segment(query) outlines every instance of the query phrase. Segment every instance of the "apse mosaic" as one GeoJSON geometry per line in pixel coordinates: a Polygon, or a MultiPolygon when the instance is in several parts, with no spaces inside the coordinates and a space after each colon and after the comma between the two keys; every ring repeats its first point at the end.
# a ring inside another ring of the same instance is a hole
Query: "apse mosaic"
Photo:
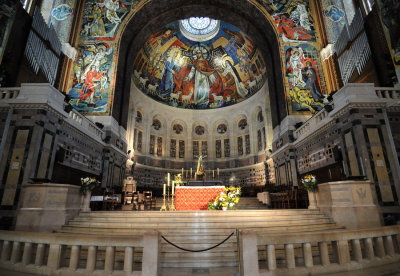
{"type": "Polygon", "coordinates": [[[281,37],[284,42],[315,41],[315,31],[313,21],[310,12],[308,0],[283,0],[279,1],[267,0],[258,0],[259,3],[272,15],[274,22],[281,37]]]}
{"type": "Polygon", "coordinates": [[[175,107],[193,109],[207,109],[224,107],[238,103],[254,95],[262,86],[266,79],[266,70],[265,63],[253,42],[249,37],[231,24],[224,22],[216,23],[208,18],[194,18],[194,20],[178,21],[168,24],[165,28],[148,38],[134,61],[134,74],[133,78],[136,86],[149,96],[158,101],[175,107]],[[183,32],[191,32],[190,39],[183,32]]]}
{"type": "Polygon", "coordinates": [[[308,111],[315,112],[321,110],[326,102],[326,97],[323,93],[322,86],[323,88],[321,70],[319,69],[318,52],[314,47],[308,44],[301,44],[297,46],[289,46],[285,47],[286,67],[285,75],[287,79],[289,87],[289,98],[292,111],[308,111]]]}

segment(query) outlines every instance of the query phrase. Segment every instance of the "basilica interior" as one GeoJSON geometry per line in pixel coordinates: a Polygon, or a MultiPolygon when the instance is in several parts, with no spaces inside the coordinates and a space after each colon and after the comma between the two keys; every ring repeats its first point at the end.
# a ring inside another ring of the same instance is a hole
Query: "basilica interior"
{"type": "Polygon", "coordinates": [[[343,275],[357,270],[383,276],[392,265],[400,262],[400,31],[400,3],[394,0],[176,0],[172,1],[150,0],[3,0],[0,5],[0,271],[48,275],[159,275],[318,275],[322,274],[343,275]]]}

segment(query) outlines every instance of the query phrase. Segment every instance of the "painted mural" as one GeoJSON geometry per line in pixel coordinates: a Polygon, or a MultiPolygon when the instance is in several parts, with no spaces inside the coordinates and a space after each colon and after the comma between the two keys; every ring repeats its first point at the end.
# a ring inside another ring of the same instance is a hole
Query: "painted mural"
{"type": "Polygon", "coordinates": [[[128,13],[131,9],[131,7],[139,2],[138,0],[125,1],[115,0],[86,0],[85,7],[83,17],[83,21],[81,31],[81,38],[91,40],[96,40],[115,39],[114,35],[118,27],[121,23],[124,18],[128,13]]]}
{"type": "Polygon", "coordinates": [[[308,44],[301,44],[297,46],[285,46],[286,66],[286,70],[285,74],[287,78],[289,86],[289,98],[292,111],[306,111],[315,112],[321,110],[324,106],[326,102],[326,98],[323,94],[321,77],[321,73],[319,69],[319,64],[317,52],[315,48],[308,44]]]}
{"type": "Polygon", "coordinates": [[[73,8],[75,4],[76,0],[58,0],[54,1],[51,13],[51,17],[50,19],[51,23],[55,29],[61,42],[68,42],[73,18],[73,12],[74,12],[73,8]]]}
{"type": "Polygon", "coordinates": [[[180,30],[179,21],[169,24],[161,31],[148,38],[143,48],[134,60],[134,74],[133,78],[136,86],[149,96],[158,101],[175,107],[193,109],[200,109],[219,108],[239,103],[255,94],[262,86],[266,79],[266,69],[264,61],[250,38],[234,26],[225,22],[220,22],[218,33],[208,40],[199,42],[188,39],[180,30]]]}
{"type": "Polygon", "coordinates": [[[113,48],[107,43],[102,42],[98,43],[88,44],[80,46],[77,60],[74,64],[73,86],[68,95],[72,98],[72,103],[77,110],[89,112],[105,112],[107,107],[109,98],[110,76],[111,64],[112,66],[113,48]]]}
{"type": "Polygon", "coordinates": [[[284,42],[303,41],[315,41],[315,31],[312,18],[310,12],[308,0],[282,0],[278,1],[270,0],[258,0],[259,3],[272,15],[274,22],[281,37],[284,42]]]}
{"type": "Polygon", "coordinates": [[[343,29],[345,25],[345,13],[342,4],[342,0],[322,0],[321,3],[322,8],[322,12],[324,16],[324,21],[326,28],[327,39],[329,43],[335,43],[340,35],[340,34],[343,29]]]}
{"type": "Polygon", "coordinates": [[[377,2],[380,9],[382,21],[386,29],[386,32],[391,50],[394,62],[398,66],[400,66],[400,19],[399,21],[400,13],[400,2],[397,0],[378,0],[377,2]]]}
{"type": "MultiPolygon", "coordinates": [[[[136,85],[149,96],[168,105],[184,108],[200,109],[224,107],[240,102],[257,92],[266,80],[266,71],[265,62],[249,37],[234,26],[222,22],[217,35],[208,41],[190,41],[179,32],[178,22],[174,22],[148,39],[134,61],[134,74],[133,79],[136,85]]],[[[81,27],[78,48],[79,52],[73,65],[68,86],[68,92],[72,99],[71,104],[80,112],[93,115],[109,115],[111,111],[118,58],[119,31],[122,24],[127,24],[127,18],[141,0],[86,0],[81,17],[81,27]]],[[[298,67],[285,68],[287,62],[282,58],[282,67],[285,73],[286,93],[290,112],[312,112],[322,106],[320,93],[324,90],[324,82],[315,48],[316,36],[308,0],[257,0],[271,16],[271,20],[279,35],[281,51],[289,55],[288,49],[299,47],[306,53],[310,52],[308,48],[312,48],[313,57],[301,58],[302,71],[311,68],[308,74],[311,76],[307,83],[307,74],[302,72],[303,84],[299,77],[297,82],[292,75],[297,73],[298,67]],[[314,87],[310,89],[314,73],[317,80],[314,87]],[[304,60],[308,59],[312,61],[310,68],[304,60]],[[311,98],[305,96],[311,94],[311,98]]],[[[71,17],[70,13],[75,0],[57,0],[53,7],[52,22],[68,22],[71,17]]],[[[340,6],[338,10],[328,8],[326,15],[333,20],[340,20],[340,6]]]]}
{"type": "MultiPolygon", "coordinates": [[[[86,0],[82,20],[82,25],[80,33],[80,44],[78,48],[78,54],[73,65],[73,73],[71,77],[71,87],[68,93],[71,98],[71,103],[75,109],[81,112],[99,115],[109,114],[113,96],[115,73],[114,69],[117,59],[117,55],[115,48],[118,42],[115,35],[123,20],[131,9],[140,1],[137,0],[86,0]]],[[[62,3],[53,9],[55,15],[60,18],[67,16],[69,9],[62,3]]]]}

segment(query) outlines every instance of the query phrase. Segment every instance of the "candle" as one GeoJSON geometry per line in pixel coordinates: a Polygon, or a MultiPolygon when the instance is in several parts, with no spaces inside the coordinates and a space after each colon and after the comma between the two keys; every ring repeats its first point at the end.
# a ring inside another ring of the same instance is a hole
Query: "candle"
{"type": "Polygon", "coordinates": [[[183,179],[184,175],[184,168],[182,168],[182,173],[181,174],[183,179]]]}
{"type": "Polygon", "coordinates": [[[214,168],[212,171],[213,179],[215,177],[214,172],[214,168]]]}
{"type": "Polygon", "coordinates": [[[218,167],[217,169],[217,175],[219,179],[220,172],[218,167]]]}
{"type": "Polygon", "coordinates": [[[192,177],[192,168],[190,168],[190,180],[192,177]]]}
{"type": "Polygon", "coordinates": [[[167,185],[169,188],[170,184],[170,173],[168,173],[167,176],[167,185]]]}
{"type": "Polygon", "coordinates": [[[175,181],[172,181],[172,194],[173,196],[175,192],[175,188],[174,190],[175,186],[175,181]]]}
{"type": "Polygon", "coordinates": [[[163,195],[166,195],[166,184],[163,184],[163,195]]]}

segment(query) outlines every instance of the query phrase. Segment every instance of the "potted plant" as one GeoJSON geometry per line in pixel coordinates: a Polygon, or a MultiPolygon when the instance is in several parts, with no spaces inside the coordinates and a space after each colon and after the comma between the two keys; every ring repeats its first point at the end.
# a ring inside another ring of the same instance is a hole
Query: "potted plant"
{"type": "Polygon", "coordinates": [[[308,191],[309,203],[309,209],[315,209],[317,208],[317,204],[316,195],[315,193],[317,189],[317,183],[316,176],[312,174],[306,174],[301,180],[302,184],[303,184],[305,189],[308,191]]]}
{"type": "Polygon", "coordinates": [[[83,211],[90,211],[90,204],[91,194],[92,190],[100,184],[100,183],[96,178],[92,177],[84,177],[86,178],[81,178],[81,181],[80,192],[83,197],[82,196],[81,209],[83,211]]]}
{"type": "Polygon", "coordinates": [[[232,187],[226,187],[224,191],[208,204],[208,209],[211,210],[223,210],[234,209],[236,204],[239,202],[241,191],[240,187],[236,187],[230,186],[232,187]]]}

